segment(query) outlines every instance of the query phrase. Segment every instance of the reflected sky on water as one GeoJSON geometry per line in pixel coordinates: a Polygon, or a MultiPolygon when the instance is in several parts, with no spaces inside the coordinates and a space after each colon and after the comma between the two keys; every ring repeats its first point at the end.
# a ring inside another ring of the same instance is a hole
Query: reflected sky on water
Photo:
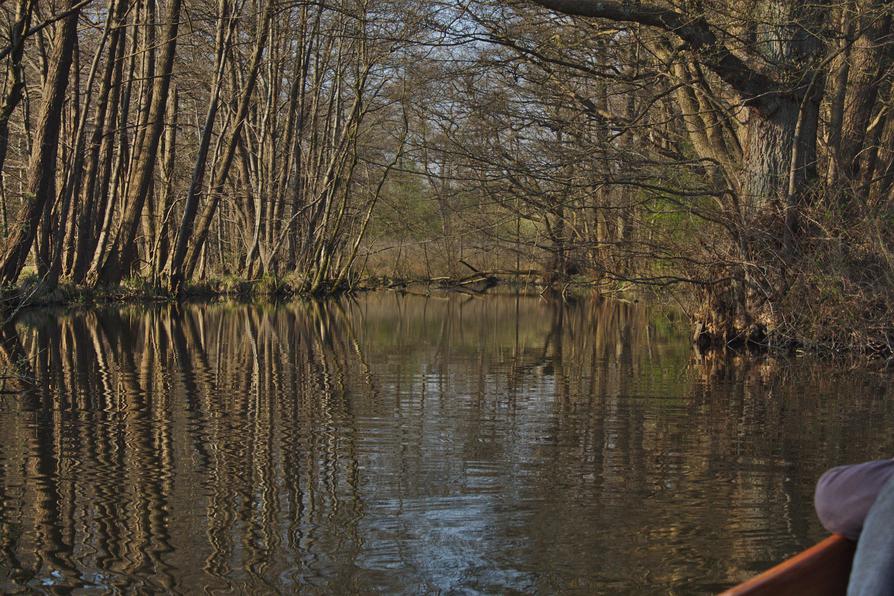
{"type": "Polygon", "coordinates": [[[439,295],[430,298],[383,293],[328,304],[140,306],[29,312],[1,331],[3,370],[24,380],[7,380],[0,395],[0,592],[67,589],[199,592],[572,593],[712,592],[733,584],[823,537],[811,507],[814,481],[830,465],[892,455],[894,412],[886,375],[838,370],[805,359],[701,358],[691,352],[686,324],[674,310],[586,298],[567,305],[535,297],[439,295]]]}

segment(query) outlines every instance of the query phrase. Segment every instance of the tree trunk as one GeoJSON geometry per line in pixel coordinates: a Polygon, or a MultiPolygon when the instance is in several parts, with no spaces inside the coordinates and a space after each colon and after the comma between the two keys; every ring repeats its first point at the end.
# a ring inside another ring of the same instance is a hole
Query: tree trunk
{"type": "MultiPolygon", "coordinates": [[[[79,10],[72,10],[71,14],[60,21],[56,28],[53,52],[49,62],[46,81],[44,86],[43,101],[28,169],[24,210],[18,227],[5,244],[3,255],[0,259],[0,284],[12,284],[18,279],[34,240],[37,229],[54,199],[54,186],[61,121],[76,35],[79,10]]],[[[76,4],[75,0],[65,0],[63,10],[71,10],[76,4]]]]}
{"type": "Polygon", "coordinates": [[[132,258],[135,247],[134,241],[147,195],[150,190],[157,160],[156,156],[165,122],[165,115],[177,42],[177,36],[182,0],[170,0],[166,17],[166,27],[164,37],[165,44],[161,58],[161,70],[154,82],[147,130],[128,190],[125,211],[119,232],[105,261],[88,274],[88,283],[95,286],[99,283],[110,284],[119,283],[127,273],[128,261],[132,258]]]}
{"type": "Polygon", "coordinates": [[[95,191],[98,178],[103,143],[110,143],[113,136],[111,132],[117,111],[117,104],[120,93],[120,64],[123,59],[123,48],[125,44],[123,22],[127,7],[127,0],[113,0],[111,9],[115,15],[109,42],[109,49],[99,90],[93,130],[90,139],[84,167],[84,181],[81,191],[82,212],[76,223],[76,243],[74,259],[70,271],[66,272],[70,279],[77,283],[81,282],[85,274],[92,248],[94,222],[97,212],[95,191]],[[111,106],[111,117],[108,123],[107,118],[111,106]]]}
{"type": "Polygon", "coordinates": [[[178,121],[178,90],[175,86],[170,95],[167,111],[168,123],[163,141],[162,184],[156,213],[153,214],[157,235],[153,240],[149,260],[152,270],[153,279],[157,282],[162,273],[165,261],[162,255],[167,255],[170,245],[170,236],[167,216],[174,203],[174,181],[176,158],[176,144],[178,121]]]}
{"type": "Polygon", "coordinates": [[[25,85],[22,61],[26,33],[30,24],[33,5],[33,0],[20,0],[17,6],[15,19],[9,32],[11,49],[8,61],[6,80],[6,94],[0,107],[0,184],[2,184],[3,172],[3,167],[9,143],[9,120],[22,98],[25,85]]]}
{"type": "Polygon", "coordinates": [[[849,181],[858,182],[868,126],[879,94],[880,86],[886,75],[891,55],[890,43],[891,15],[882,16],[882,11],[891,8],[879,0],[858,2],[859,15],[853,16],[860,21],[860,34],[854,41],[849,61],[850,65],[842,123],[840,153],[837,157],[843,173],[849,181]]]}
{"type": "Polygon", "coordinates": [[[140,25],[140,16],[134,11],[131,27],[131,42],[128,46],[126,36],[122,37],[113,78],[111,104],[106,126],[110,134],[103,135],[99,155],[100,168],[96,179],[96,190],[92,194],[95,201],[96,215],[90,225],[89,245],[83,254],[83,267],[75,277],[74,282],[84,282],[90,273],[99,270],[105,260],[112,231],[113,218],[126,171],[130,147],[128,135],[128,124],[130,100],[138,50],[137,36],[140,25]],[[116,134],[110,133],[117,129],[116,134]],[[115,152],[116,141],[118,150],[115,152]]]}
{"type": "Polygon", "coordinates": [[[184,261],[198,209],[200,194],[204,183],[207,160],[219,103],[228,47],[233,29],[227,22],[230,22],[227,6],[227,0],[222,0],[219,4],[218,27],[216,37],[216,67],[209,105],[201,135],[199,148],[185,202],[183,215],[175,240],[174,248],[164,272],[164,282],[168,290],[176,295],[182,294],[184,279],[184,261]]]}
{"type": "Polygon", "coordinates": [[[184,279],[188,279],[196,267],[214,217],[242,132],[257,78],[274,10],[274,0],[267,0],[265,9],[245,83],[243,85],[231,131],[211,187],[206,205],[197,223],[193,240],[193,245],[185,260],[183,273],[178,274],[184,279]]]}
{"type": "Polygon", "coordinates": [[[743,211],[742,215],[745,222],[752,221],[770,205],[781,206],[785,199],[794,138],[799,109],[798,104],[792,101],[781,102],[778,110],[767,116],[753,109],[749,115],[743,158],[742,193],[743,211]]]}

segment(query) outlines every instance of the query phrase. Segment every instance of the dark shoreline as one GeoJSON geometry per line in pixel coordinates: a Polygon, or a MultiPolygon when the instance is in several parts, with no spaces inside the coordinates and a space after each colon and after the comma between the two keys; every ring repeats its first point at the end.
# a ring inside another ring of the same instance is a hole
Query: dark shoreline
{"type": "MultiPolygon", "coordinates": [[[[191,284],[179,298],[147,280],[140,279],[119,286],[92,288],[61,283],[51,291],[36,291],[33,283],[0,290],[0,315],[7,324],[23,312],[41,308],[92,307],[112,305],[173,304],[221,300],[277,302],[295,300],[325,301],[372,292],[390,291],[405,294],[426,296],[438,293],[453,293],[471,296],[482,296],[509,291],[527,296],[538,296],[548,299],[572,301],[591,294],[609,300],[621,298],[635,302],[642,300],[664,304],[680,304],[654,292],[644,292],[628,288],[600,288],[598,283],[579,280],[568,283],[560,290],[542,285],[542,280],[529,278],[523,279],[486,275],[468,282],[468,277],[458,281],[447,278],[415,279],[372,277],[349,287],[330,289],[316,295],[301,291],[284,279],[266,278],[255,280],[231,279],[217,279],[191,284]]],[[[725,353],[758,357],[769,355],[793,357],[808,355],[851,366],[858,364],[881,364],[886,371],[894,369],[894,353],[882,346],[849,347],[841,344],[834,346],[812,343],[779,331],[754,326],[746,330],[718,334],[706,332],[704,324],[680,308],[683,315],[690,320],[693,349],[700,354],[725,353]]]]}

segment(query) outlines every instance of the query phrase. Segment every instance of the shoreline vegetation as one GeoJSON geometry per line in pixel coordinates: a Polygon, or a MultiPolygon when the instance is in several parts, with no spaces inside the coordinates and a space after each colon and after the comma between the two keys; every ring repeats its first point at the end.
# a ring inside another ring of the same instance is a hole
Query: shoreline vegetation
{"type": "Polygon", "coordinates": [[[483,295],[493,288],[506,288],[526,294],[535,295],[566,296],[593,288],[594,283],[582,280],[568,281],[561,292],[546,287],[529,273],[522,277],[513,272],[480,272],[454,278],[447,276],[426,277],[372,276],[336,288],[326,287],[315,295],[301,290],[301,281],[291,277],[266,276],[254,280],[232,277],[211,278],[186,285],[180,294],[174,294],[160,284],[141,278],[131,278],[116,286],[94,288],[57,282],[51,289],[42,286],[36,278],[28,278],[19,286],[0,289],[0,312],[10,313],[32,308],[86,304],[121,303],[144,301],[174,302],[205,298],[286,299],[297,298],[323,301],[373,291],[395,290],[410,293],[422,291],[443,291],[483,295]]]}
{"type": "Polygon", "coordinates": [[[883,360],[889,366],[894,354],[884,347],[829,342],[817,337],[801,338],[791,335],[791,329],[770,329],[756,327],[725,337],[711,336],[698,312],[703,305],[696,297],[651,291],[635,284],[616,282],[609,284],[579,277],[566,280],[561,287],[546,284],[540,272],[534,271],[476,271],[459,276],[370,276],[339,288],[328,288],[315,295],[302,291],[299,278],[266,276],[252,280],[230,277],[213,278],[186,285],[178,296],[159,284],[142,278],[130,278],[118,286],[93,288],[59,283],[49,290],[40,284],[35,276],[27,277],[22,286],[0,289],[0,316],[6,323],[13,322],[20,312],[39,308],[145,303],[167,303],[225,299],[255,301],[305,300],[324,301],[371,292],[392,291],[408,294],[429,296],[438,293],[456,293],[481,297],[494,293],[508,292],[560,301],[573,301],[585,296],[656,303],[676,307],[690,323],[692,346],[700,353],[733,351],[739,354],[809,354],[837,359],[883,360]]]}
{"type": "Polygon", "coordinates": [[[623,289],[678,303],[693,324],[693,340],[701,349],[737,345],[894,359],[894,4],[878,0],[809,3],[787,0],[630,3],[618,0],[335,0],[325,3],[271,0],[13,0],[0,4],[0,286],[10,289],[10,311],[30,300],[181,299],[191,294],[287,294],[320,297],[425,279],[431,285],[475,292],[510,278],[528,279],[542,291],[562,295],[585,288],[610,294],[623,289]]]}

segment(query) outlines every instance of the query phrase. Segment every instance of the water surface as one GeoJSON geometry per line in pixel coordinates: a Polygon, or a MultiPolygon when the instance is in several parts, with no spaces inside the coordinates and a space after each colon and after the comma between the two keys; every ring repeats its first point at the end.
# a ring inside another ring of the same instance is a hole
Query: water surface
{"type": "Polygon", "coordinates": [[[187,593],[355,592],[416,593],[701,593],[726,587],[817,541],[824,535],[813,514],[812,493],[816,477],[830,465],[892,455],[894,412],[885,375],[840,371],[806,360],[778,361],[731,357],[700,358],[692,353],[680,316],[664,309],[593,299],[564,305],[534,297],[402,296],[388,293],[331,304],[139,306],[27,313],[0,335],[5,370],[25,378],[6,382],[0,398],[0,592],[125,589],[187,593]]]}

